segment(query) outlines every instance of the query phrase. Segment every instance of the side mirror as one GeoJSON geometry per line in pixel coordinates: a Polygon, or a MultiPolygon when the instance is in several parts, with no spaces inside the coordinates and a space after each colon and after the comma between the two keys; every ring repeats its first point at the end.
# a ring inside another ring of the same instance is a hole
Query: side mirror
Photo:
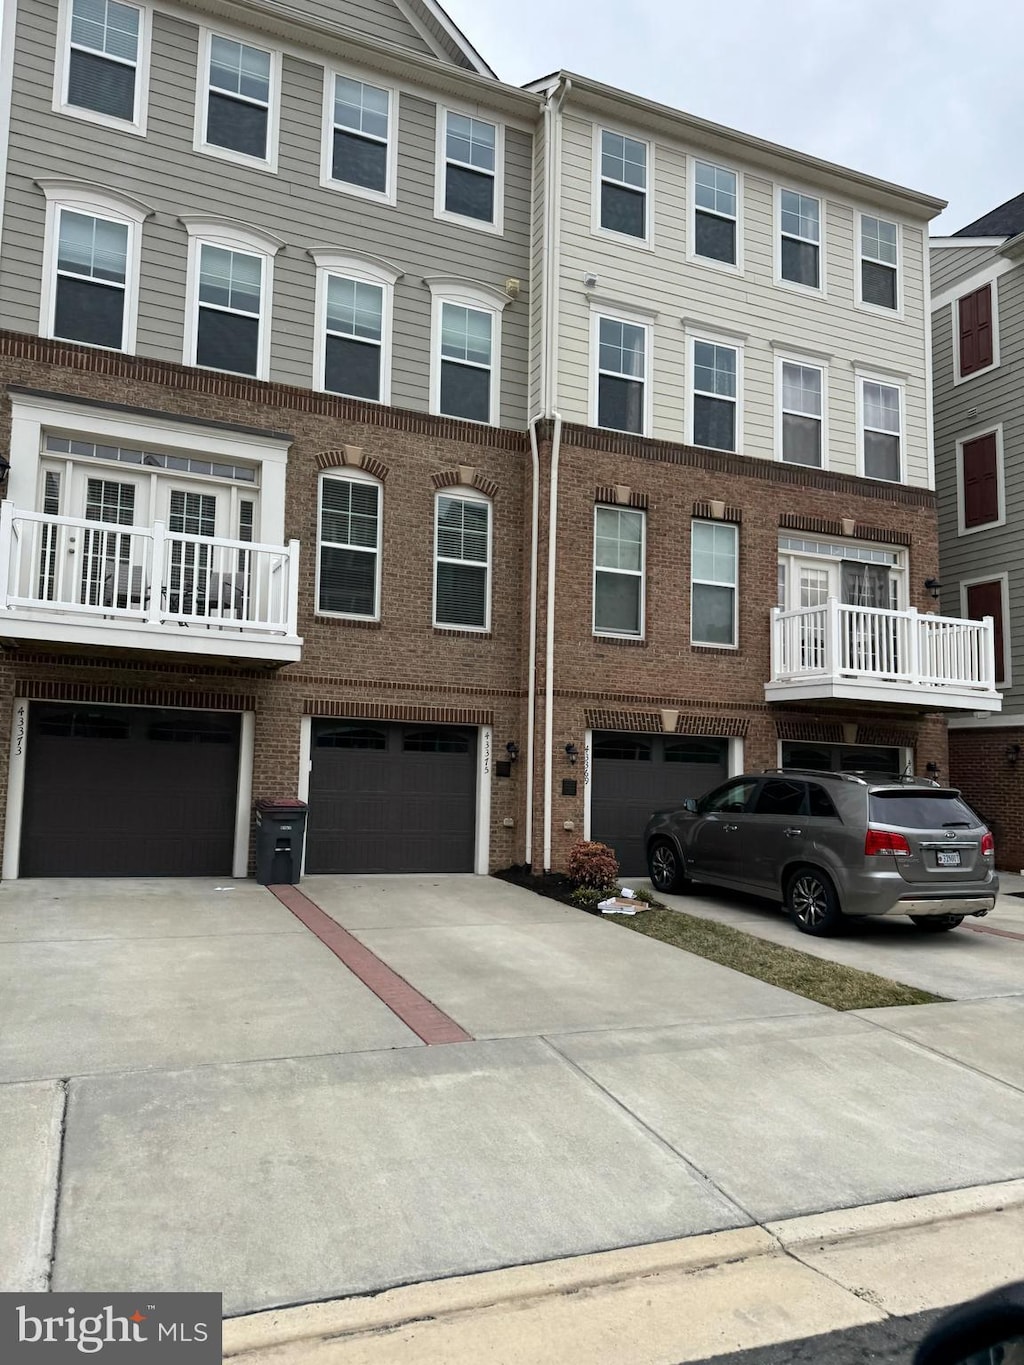
{"type": "Polygon", "coordinates": [[[698,811],[698,803],[696,798],[688,797],[683,802],[683,809],[690,813],[696,814],[698,811]]]}

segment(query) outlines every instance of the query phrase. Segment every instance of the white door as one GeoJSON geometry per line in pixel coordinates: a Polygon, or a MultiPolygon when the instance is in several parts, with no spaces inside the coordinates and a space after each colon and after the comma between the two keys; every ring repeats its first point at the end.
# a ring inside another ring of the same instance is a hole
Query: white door
{"type": "Polygon", "coordinates": [[[66,559],[63,574],[64,593],[70,589],[79,605],[139,613],[145,608],[149,592],[151,547],[147,538],[132,534],[131,528],[148,526],[150,477],[100,467],[44,464],[43,510],[95,523],[95,527],[60,527],[48,535],[44,527],[43,569],[53,586],[61,576],[60,559],[66,559]]]}

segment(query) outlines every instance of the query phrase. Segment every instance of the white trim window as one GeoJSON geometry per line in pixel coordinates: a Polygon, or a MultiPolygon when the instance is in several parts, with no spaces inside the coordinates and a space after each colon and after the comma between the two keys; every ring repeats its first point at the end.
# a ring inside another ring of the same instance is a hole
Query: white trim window
{"type": "Polygon", "coordinates": [[[43,336],[131,353],[135,350],[142,224],[152,211],[134,199],[80,181],[38,180],[47,200],[40,330],[43,336]]]}
{"type": "Polygon", "coordinates": [[[594,533],[593,634],[642,639],[644,633],[646,513],[642,510],[596,505],[595,510],[594,533]]]}
{"type": "Polygon", "coordinates": [[[200,45],[200,77],[197,83],[197,109],[195,150],[276,171],[280,92],[280,53],[250,44],[239,37],[203,30],[200,45]]]}
{"type": "Polygon", "coordinates": [[[819,292],[823,285],[821,254],[823,212],[821,199],[798,191],[779,187],[778,193],[778,278],[783,282],[819,292]]]}
{"type": "Polygon", "coordinates": [[[381,261],[340,256],[334,252],[312,252],[317,265],[317,332],[315,348],[315,387],[321,390],[381,403],[390,402],[391,341],[394,285],[401,272],[381,261]]]}
{"type": "Polygon", "coordinates": [[[694,158],[691,195],[693,210],[691,230],[692,258],[722,267],[740,268],[739,217],[740,188],[738,173],[718,164],[694,158]]]}
{"type": "Polygon", "coordinates": [[[183,219],[190,234],[189,249],[185,364],[264,379],[269,375],[271,306],[273,283],[273,258],[282,243],[266,234],[232,223],[183,219]]]}
{"type": "Polygon", "coordinates": [[[507,295],[489,286],[448,276],[425,277],[432,294],[432,323],[430,397],[430,411],[434,414],[499,425],[501,358],[501,310],[510,301],[507,295]]]}
{"type": "Polygon", "coordinates": [[[58,33],[58,55],[55,69],[54,110],[139,134],[145,133],[145,112],[148,78],[150,10],[118,0],[62,0],[58,33]]]}
{"type": "Polygon", "coordinates": [[[599,206],[597,220],[601,231],[643,242],[647,241],[649,233],[648,178],[649,143],[608,129],[598,129],[597,197],[599,206]]]}
{"type": "Polygon", "coordinates": [[[784,462],[815,468],[825,468],[825,444],[824,421],[826,381],[824,367],[806,362],[779,357],[778,365],[779,421],[778,442],[779,458],[784,462]]]}
{"type": "Polygon", "coordinates": [[[694,520],[691,525],[691,643],[726,648],[736,648],[738,641],[737,603],[739,538],[737,526],[729,523],[714,521],[694,520]]]}
{"type": "Polygon", "coordinates": [[[691,365],[692,385],[690,441],[694,446],[731,452],[738,451],[739,414],[740,351],[737,347],[691,337],[691,365]]]}
{"type": "Polygon", "coordinates": [[[595,355],[596,369],[595,424],[600,428],[644,435],[647,429],[648,388],[647,377],[647,354],[649,347],[649,326],[624,319],[596,314],[595,323],[595,355]]]}
{"type": "Polygon", "coordinates": [[[440,628],[487,632],[490,628],[491,526],[491,504],[485,497],[460,490],[439,492],[435,499],[435,536],[433,614],[433,626],[440,628]]]}
{"type": "Polygon", "coordinates": [[[860,257],[858,279],[858,301],[861,305],[889,312],[899,312],[902,305],[899,284],[899,225],[895,222],[862,213],[859,218],[860,257]]]}
{"type": "Polygon", "coordinates": [[[438,130],[437,165],[435,176],[435,215],[485,230],[501,232],[503,223],[503,179],[504,139],[502,126],[452,109],[439,107],[437,111],[438,130]]]}
{"type": "Polygon", "coordinates": [[[386,203],[395,203],[395,158],[397,143],[392,127],[395,104],[394,92],[389,88],[368,83],[344,72],[325,71],[325,136],[321,182],[325,186],[386,203]]]}
{"type": "Polygon", "coordinates": [[[903,394],[901,385],[861,376],[858,380],[861,464],[864,477],[892,482],[900,482],[903,477],[903,394]]]}
{"type": "Polygon", "coordinates": [[[360,619],[378,620],[380,616],[381,545],[382,537],[382,488],[380,482],[361,472],[332,469],[321,474],[319,484],[318,517],[317,614],[360,619]]]}

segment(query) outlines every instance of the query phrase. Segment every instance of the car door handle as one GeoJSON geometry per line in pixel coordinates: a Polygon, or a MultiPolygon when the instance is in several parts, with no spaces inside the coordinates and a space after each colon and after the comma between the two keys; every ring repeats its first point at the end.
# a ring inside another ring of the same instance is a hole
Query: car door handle
{"type": "Polygon", "coordinates": [[[739,827],[735,824],[725,824],[723,827],[724,832],[735,832],[739,827]]]}
{"type": "Polygon", "coordinates": [[[796,837],[802,835],[802,829],[794,827],[788,827],[783,831],[786,837],[796,837]]]}

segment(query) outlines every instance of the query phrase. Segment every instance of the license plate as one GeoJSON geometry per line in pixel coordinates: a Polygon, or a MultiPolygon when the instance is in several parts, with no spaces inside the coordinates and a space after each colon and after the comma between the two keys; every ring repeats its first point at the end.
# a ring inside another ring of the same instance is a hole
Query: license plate
{"type": "Polygon", "coordinates": [[[937,865],[941,867],[959,867],[961,864],[961,855],[960,851],[954,850],[941,850],[937,852],[937,865]]]}

